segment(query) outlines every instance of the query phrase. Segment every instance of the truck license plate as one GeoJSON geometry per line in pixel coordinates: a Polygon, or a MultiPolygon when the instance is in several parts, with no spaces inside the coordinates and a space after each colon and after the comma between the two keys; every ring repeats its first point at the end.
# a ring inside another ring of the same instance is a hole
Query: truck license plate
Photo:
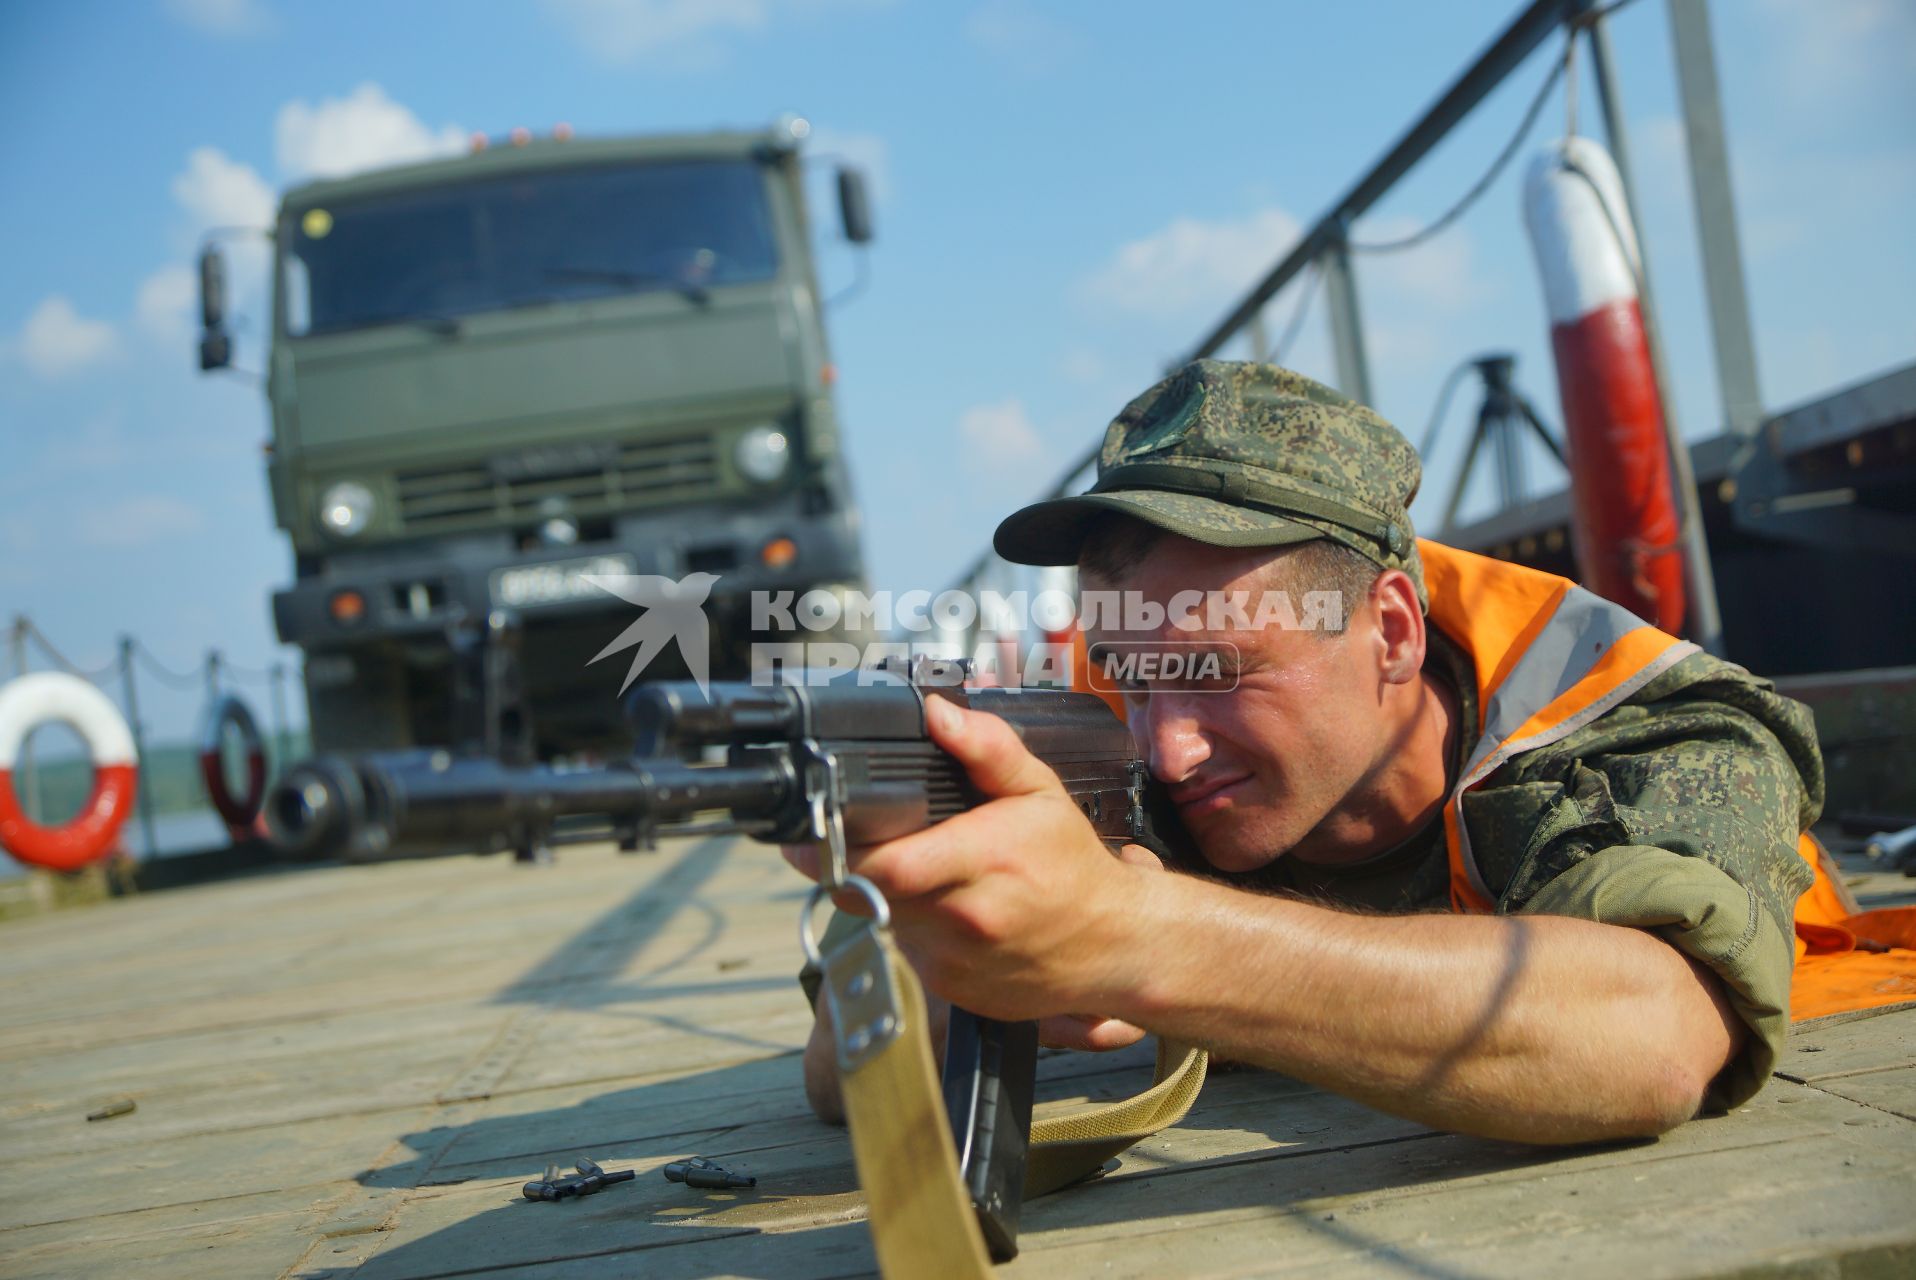
{"type": "Polygon", "coordinates": [[[636,567],[631,555],[615,554],[504,569],[494,572],[490,580],[490,593],[493,604],[512,607],[532,607],[595,598],[611,602],[615,599],[586,579],[590,576],[630,575],[636,567]]]}

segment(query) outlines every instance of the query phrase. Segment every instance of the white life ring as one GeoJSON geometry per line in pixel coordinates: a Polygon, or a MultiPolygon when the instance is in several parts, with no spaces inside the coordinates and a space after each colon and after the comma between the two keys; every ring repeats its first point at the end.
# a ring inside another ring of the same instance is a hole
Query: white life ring
{"type": "Polygon", "coordinates": [[[23,862],[53,870],[73,871],[115,849],[118,836],[135,803],[138,761],[131,732],[117,708],[104,693],[75,675],[53,672],[26,674],[0,687],[0,847],[23,862]],[[26,739],[37,726],[56,719],[70,725],[85,742],[95,772],[92,791],[80,813],[59,827],[42,826],[26,816],[12,774],[26,739]]]}

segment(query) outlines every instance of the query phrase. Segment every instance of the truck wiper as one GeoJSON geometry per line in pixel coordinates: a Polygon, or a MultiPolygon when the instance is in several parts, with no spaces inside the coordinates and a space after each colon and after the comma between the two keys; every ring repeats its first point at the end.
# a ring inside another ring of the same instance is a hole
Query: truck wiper
{"type": "Polygon", "coordinates": [[[378,325],[403,325],[422,329],[444,338],[455,338],[463,336],[463,322],[455,316],[429,312],[407,312],[372,316],[362,323],[378,325]]]}
{"type": "Polygon", "coordinates": [[[660,285],[672,290],[693,303],[703,306],[710,302],[710,293],[704,287],[661,273],[624,270],[616,268],[572,267],[547,267],[546,278],[604,283],[628,287],[660,285]]]}

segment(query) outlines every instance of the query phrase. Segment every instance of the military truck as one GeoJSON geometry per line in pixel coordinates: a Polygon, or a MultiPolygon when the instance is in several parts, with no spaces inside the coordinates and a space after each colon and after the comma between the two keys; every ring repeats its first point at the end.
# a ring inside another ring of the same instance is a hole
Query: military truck
{"type": "MultiPolygon", "coordinates": [[[[461,630],[509,622],[537,755],[564,754],[622,740],[617,697],[631,655],[590,662],[639,612],[586,580],[604,574],[718,575],[709,602],[715,677],[742,671],[750,591],[862,587],[859,518],[841,448],[800,151],[805,122],[790,118],[765,131],[597,139],[526,136],[461,156],[300,186],[285,193],[274,228],[271,348],[265,382],[272,420],[268,473],[276,520],[291,541],[294,582],[272,598],[280,640],[301,647],[315,750],[452,744],[471,691],[453,657],[461,630]]],[[[202,369],[228,366],[223,256],[211,245],[202,256],[202,369]]],[[[836,183],[844,237],[861,246],[872,234],[862,174],[841,167],[836,183]]],[[[646,677],[684,676],[671,652],[647,667],[646,677]]]]}

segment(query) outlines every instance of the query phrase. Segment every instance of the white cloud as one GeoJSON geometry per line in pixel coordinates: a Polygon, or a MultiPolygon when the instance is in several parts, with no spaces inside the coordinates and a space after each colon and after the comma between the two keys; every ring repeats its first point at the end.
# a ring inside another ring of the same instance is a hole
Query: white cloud
{"type": "Polygon", "coordinates": [[[110,506],[89,517],[87,526],[81,531],[81,541],[92,546],[115,548],[141,546],[157,540],[196,532],[204,526],[204,517],[200,509],[167,495],[142,495],[110,506]]]}
{"type": "Polygon", "coordinates": [[[158,269],[141,284],[136,299],[136,316],[142,328],[152,336],[165,340],[177,340],[189,334],[192,326],[188,315],[197,298],[198,283],[195,271],[183,265],[171,264],[158,269]]]}
{"type": "Polygon", "coordinates": [[[1036,463],[1045,451],[1022,401],[1015,397],[1003,401],[973,406],[959,414],[958,429],[967,460],[982,468],[993,470],[1011,465],[1036,463]]]}
{"type": "Polygon", "coordinates": [[[44,299],[29,316],[16,340],[8,344],[32,373],[50,380],[67,376],[112,357],[118,350],[118,335],[110,323],[81,316],[67,297],[56,294],[44,299]]]}
{"type": "Polygon", "coordinates": [[[1092,301],[1132,312],[1182,315],[1222,307],[1244,291],[1299,237],[1300,225],[1295,217],[1280,208],[1267,208],[1235,221],[1208,221],[1180,216],[1160,231],[1122,246],[1112,259],[1083,282],[1082,293],[1092,301]]]}
{"type": "Polygon", "coordinates": [[[176,19],[208,33],[227,37],[252,35],[266,30],[270,25],[270,16],[256,0],[166,0],[165,8],[176,19]]]}
{"type": "Polygon", "coordinates": [[[457,153],[465,148],[468,134],[456,124],[445,124],[436,129],[428,127],[409,109],[391,99],[380,85],[369,82],[359,85],[348,96],[310,104],[302,100],[289,101],[280,110],[275,126],[276,156],[280,170],[288,179],[326,178],[457,153]]]}
{"type": "Polygon", "coordinates": [[[1051,69],[1077,49],[1079,41],[1074,31],[1023,0],[988,0],[968,15],[964,28],[967,39],[988,54],[1023,74],[1035,76],[1051,69]]]}
{"type": "Polygon", "coordinates": [[[203,146],[189,152],[186,169],[172,179],[171,192],[193,221],[195,232],[217,227],[271,228],[276,201],[272,188],[249,166],[234,160],[215,147],[203,146]]]}
{"type": "MultiPolygon", "coordinates": [[[[278,198],[270,185],[251,167],[208,145],[189,152],[186,166],[171,182],[172,195],[187,216],[186,243],[195,245],[207,231],[218,228],[271,230],[278,198]]],[[[228,314],[264,315],[265,285],[270,272],[267,239],[263,236],[223,236],[220,242],[228,263],[228,314]]],[[[176,305],[183,293],[189,306],[197,288],[189,267],[177,264],[160,269],[142,285],[135,306],[142,326],[155,335],[177,340],[182,329],[176,305]]]]}
{"type": "Polygon", "coordinates": [[[770,12],[767,0],[546,0],[546,6],[592,55],[612,64],[628,64],[674,53],[708,64],[722,53],[714,37],[741,32],[755,32],[766,26],[770,12]]]}

